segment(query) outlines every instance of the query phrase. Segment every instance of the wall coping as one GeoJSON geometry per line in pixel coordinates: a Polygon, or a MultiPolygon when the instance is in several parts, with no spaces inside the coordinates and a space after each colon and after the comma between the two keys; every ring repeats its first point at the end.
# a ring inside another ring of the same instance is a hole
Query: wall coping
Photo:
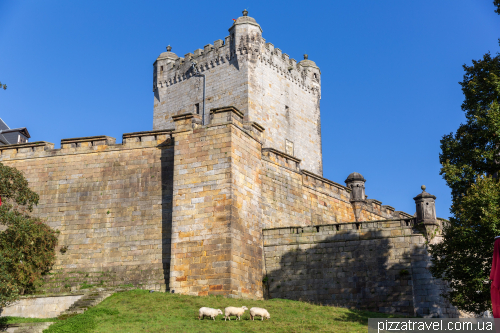
{"type": "Polygon", "coordinates": [[[188,119],[194,118],[194,114],[189,112],[189,113],[180,114],[178,115],[174,115],[171,117],[174,122],[177,121],[188,119]]]}
{"type": "Polygon", "coordinates": [[[256,129],[260,132],[266,131],[264,130],[266,129],[259,124],[255,122],[247,122],[245,123],[244,124],[244,125],[248,125],[251,126],[256,129]]]}
{"type": "MultiPolygon", "coordinates": [[[[210,109],[210,114],[220,113],[225,112],[231,111],[235,113],[242,118],[244,117],[244,114],[235,107],[233,106],[223,106],[225,107],[214,108],[210,109]]],[[[259,126],[262,128],[260,125],[259,126]]]]}
{"type": "Polygon", "coordinates": [[[98,136],[82,137],[65,139],[61,139],[61,144],[76,143],[86,142],[99,141],[105,140],[108,141],[112,141],[116,140],[115,138],[104,135],[100,135],[102,136],[98,136]]]}
{"type": "Polygon", "coordinates": [[[351,189],[342,185],[325,178],[318,175],[309,171],[305,170],[301,170],[301,173],[309,177],[315,178],[316,179],[322,182],[328,183],[330,185],[346,191],[350,193],[351,191],[351,189]]]}
{"type": "Polygon", "coordinates": [[[409,220],[413,220],[415,218],[413,217],[409,218],[402,218],[394,219],[376,220],[365,221],[353,222],[345,222],[329,224],[308,225],[304,226],[290,226],[286,227],[268,228],[263,228],[262,231],[279,230],[283,229],[300,228],[324,227],[340,225],[346,225],[361,224],[366,223],[387,222],[397,222],[409,220]]]}
{"type": "Polygon", "coordinates": [[[391,206],[387,205],[383,205],[380,207],[391,210],[393,213],[395,210],[395,208],[391,206]]]}
{"type": "Polygon", "coordinates": [[[400,214],[403,218],[407,219],[406,218],[410,219],[408,218],[415,218],[414,216],[402,211],[396,211],[394,212],[400,214]]]}
{"type": "Polygon", "coordinates": [[[376,203],[374,204],[381,205],[382,203],[382,202],[375,199],[367,199],[366,201],[371,204],[372,203],[376,203]]]}
{"type": "Polygon", "coordinates": [[[55,145],[53,143],[44,141],[35,141],[37,142],[26,143],[22,143],[6,145],[0,146],[0,151],[6,149],[21,148],[40,147],[52,145],[51,146],[55,145]]]}
{"type": "Polygon", "coordinates": [[[125,133],[122,135],[122,139],[125,139],[135,137],[149,136],[154,135],[169,134],[173,132],[175,130],[171,129],[166,129],[168,130],[161,130],[145,131],[137,132],[125,133]]]}
{"type": "Polygon", "coordinates": [[[265,151],[271,152],[284,158],[289,159],[297,163],[301,163],[301,159],[299,159],[293,156],[289,155],[274,148],[262,148],[263,153],[265,151]]]}

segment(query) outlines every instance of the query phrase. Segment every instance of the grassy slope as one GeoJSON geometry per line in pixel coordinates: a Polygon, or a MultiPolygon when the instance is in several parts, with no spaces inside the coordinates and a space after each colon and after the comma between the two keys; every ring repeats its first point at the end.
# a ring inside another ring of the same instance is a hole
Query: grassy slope
{"type": "Polygon", "coordinates": [[[341,308],[314,305],[302,302],[277,299],[262,301],[255,300],[233,299],[211,296],[205,297],[185,296],[176,294],[158,293],[152,293],[142,290],[134,290],[126,292],[116,293],[97,306],[79,315],[57,322],[44,332],[176,332],[313,332],[353,332],[366,333],[368,318],[387,316],[379,313],[358,311],[341,308]],[[255,306],[265,308],[271,313],[271,319],[263,322],[259,320],[253,321],[249,320],[249,314],[247,310],[240,321],[233,320],[225,322],[220,314],[215,321],[210,319],[198,320],[198,309],[203,306],[218,308],[223,311],[226,306],[244,306],[250,308],[255,306]]]}
{"type": "Polygon", "coordinates": [[[56,318],[30,318],[18,317],[6,316],[4,317],[0,317],[0,327],[3,325],[25,323],[48,322],[55,322],[59,320],[56,318]]]}

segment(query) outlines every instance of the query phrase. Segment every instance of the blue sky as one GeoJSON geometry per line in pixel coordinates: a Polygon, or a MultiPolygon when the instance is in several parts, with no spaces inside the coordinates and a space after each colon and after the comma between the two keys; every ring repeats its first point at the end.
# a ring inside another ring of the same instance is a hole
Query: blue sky
{"type": "Polygon", "coordinates": [[[58,148],[61,139],[97,135],[113,136],[120,142],[122,133],[151,130],[153,113],[152,64],[169,43],[180,57],[227,35],[232,22],[246,8],[262,27],[264,39],[299,61],[305,52],[322,70],[322,98],[321,103],[324,169],[324,177],[342,184],[349,172],[360,172],[367,179],[366,195],[411,214],[415,212],[413,197],[419,193],[421,184],[426,184],[428,192],[437,196],[436,205],[438,216],[449,218],[450,192],[439,173],[440,138],[456,129],[465,118],[460,108],[463,98],[458,82],[463,79],[462,65],[482,57],[485,52],[499,52],[500,16],[496,14],[491,0],[439,0],[403,1],[399,0],[361,1],[232,1],[228,2],[200,1],[0,1],[0,82],[8,84],[8,89],[0,92],[0,117],[11,127],[27,127],[34,141],[54,142],[58,148]]]}

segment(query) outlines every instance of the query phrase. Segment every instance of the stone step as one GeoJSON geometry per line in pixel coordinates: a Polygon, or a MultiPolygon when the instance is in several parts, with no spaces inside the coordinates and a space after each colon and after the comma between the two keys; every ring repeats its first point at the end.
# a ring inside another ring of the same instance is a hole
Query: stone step
{"type": "Polygon", "coordinates": [[[9,324],[5,331],[5,332],[14,333],[41,333],[51,325],[55,322],[38,322],[36,323],[27,323],[9,324]]]}

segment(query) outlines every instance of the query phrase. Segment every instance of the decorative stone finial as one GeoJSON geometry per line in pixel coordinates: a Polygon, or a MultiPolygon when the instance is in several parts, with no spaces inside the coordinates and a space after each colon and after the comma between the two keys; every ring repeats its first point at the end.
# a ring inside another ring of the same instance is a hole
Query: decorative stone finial
{"type": "Polygon", "coordinates": [[[304,60],[307,60],[308,59],[308,55],[306,54],[304,54],[304,60]]]}
{"type": "Polygon", "coordinates": [[[166,47],[167,51],[167,52],[171,52],[172,47],[169,45],[166,47]]]}
{"type": "Polygon", "coordinates": [[[243,16],[247,16],[248,14],[248,12],[245,8],[243,12],[242,11],[243,15],[243,16]]]}
{"type": "Polygon", "coordinates": [[[427,186],[423,185],[421,187],[422,191],[425,191],[426,187],[427,186]]]}

